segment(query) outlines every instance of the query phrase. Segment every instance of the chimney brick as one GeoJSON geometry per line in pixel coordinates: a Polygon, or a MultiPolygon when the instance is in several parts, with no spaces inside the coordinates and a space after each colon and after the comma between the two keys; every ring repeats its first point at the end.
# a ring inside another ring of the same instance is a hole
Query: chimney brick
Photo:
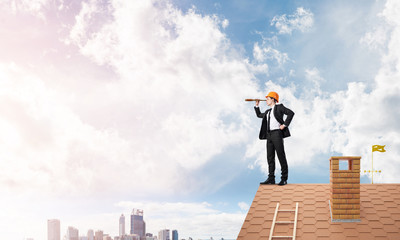
{"type": "Polygon", "coordinates": [[[331,185],[330,200],[332,217],[332,221],[360,221],[360,161],[361,157],[330,157],[330,187],[331,185]],[[342,170],[339,169],[339,161],[348,161],[348,169],[342,170]]]}

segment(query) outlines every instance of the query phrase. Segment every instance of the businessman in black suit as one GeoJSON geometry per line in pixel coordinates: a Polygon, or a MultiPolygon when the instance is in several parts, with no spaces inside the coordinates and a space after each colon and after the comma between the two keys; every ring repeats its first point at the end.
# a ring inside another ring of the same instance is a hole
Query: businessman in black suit
{"type": "Polygon", "coordinates": [[[293,111],[287,108],[282,104],[277,104],[279,101],[279,95],[275,92],[270,92],[266,97],[267,105],[271,108],[262,113],[259,108],[259,101],[256,101],[255,111],[258,118],[262,118],[262,123],[259,135],[260,140],[267,139],[267,159],[269,170],[269,174],[266,181],[259,183],[262,184],[275,184],[275,152],[276,150],[281,167],[281,180],[278,185],[286,185],[288,177],[288,166],[284,148],[284,143],[283,138],[291,136],[288,127],[292,120],[294,115],[293,111]],[[286,120],[282,119],[286,114],[286,120]]]}

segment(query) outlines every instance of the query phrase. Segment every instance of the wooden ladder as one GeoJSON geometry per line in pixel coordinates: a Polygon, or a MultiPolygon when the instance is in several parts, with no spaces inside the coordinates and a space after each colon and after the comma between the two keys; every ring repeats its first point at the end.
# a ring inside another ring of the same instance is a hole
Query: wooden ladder
{"type": "Polygon", "coordinates": [[[271,240],[274,238],[291,238],[294,240],[295,240],[296,236],[297,221],[298,211],[298,202],[296,202],[296,206],[295,210],[289,210],[285,209],[279,210],[279,203],[277,203],[273,220],[271,227],[269,238],[269,240],[271,240]],[[293,231],[293,235],[291,236],[273,236],[273,235],[275,224],[294,224],[293,231]],[[295,212],[295,217],[294,221],[279,221],[275,220],[277,219],[278,212],[295,212]]]}

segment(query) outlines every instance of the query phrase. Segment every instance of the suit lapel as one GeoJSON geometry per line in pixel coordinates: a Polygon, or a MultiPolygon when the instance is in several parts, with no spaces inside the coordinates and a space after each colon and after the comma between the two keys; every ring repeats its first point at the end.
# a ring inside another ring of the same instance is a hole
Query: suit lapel
{"type": "Polygon", "coordinates": [[[275,105],[274,110],[274,116],[277,121],[281,124],[283,124],[283,115],[280,114],[280,112],[278,112],[278,106],[281,106],[279,105],[275,105]]]}

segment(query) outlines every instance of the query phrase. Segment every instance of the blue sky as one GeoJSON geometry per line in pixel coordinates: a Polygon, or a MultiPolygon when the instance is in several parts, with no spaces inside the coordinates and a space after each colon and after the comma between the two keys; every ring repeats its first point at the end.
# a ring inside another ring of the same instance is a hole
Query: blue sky
{"type": "MultiPolygon", "coordinates": [[[[118,220],[121,213],[128,217],[133,208],[143,209],[148,232],[155,234],[163,228],[178,229],[181,238],[236,238],[260,182],[265,180],[267,172],[265,142],[257,139],[261,121],[254,114],[253,103],[245,102],[245,98],[262,98],[270,91],[278,91],[282,103],[296,113],[290,128],[292,135],[285,143],[289,166],[289,183],[329,183],[329,156],[345,155],[362,157],[362,171],[371,168],[371,146],[375,144],[386,145],[387,153],[374,153],[374,167],[383,172],[373,179],[379,183],[398,183],[400,140],[398,123],[400,91],[400,4],[395,1],[166,1],[49,1],[8,1],[0,2],[2,12],[0,48],[0,131],[0,183],[1,205],[8,209],[0,217],[0,229],[6,238],[24,238],[46,239],[46,219],[57,218],[61,220],[61,235],[65,234],[68,226],[75,226],[84,236],[88,229],[101,230],[113,236],[118,235],[118,220]]],[[[370,183],[369,176],[362,174],[361,183],[370,183]]]]}

